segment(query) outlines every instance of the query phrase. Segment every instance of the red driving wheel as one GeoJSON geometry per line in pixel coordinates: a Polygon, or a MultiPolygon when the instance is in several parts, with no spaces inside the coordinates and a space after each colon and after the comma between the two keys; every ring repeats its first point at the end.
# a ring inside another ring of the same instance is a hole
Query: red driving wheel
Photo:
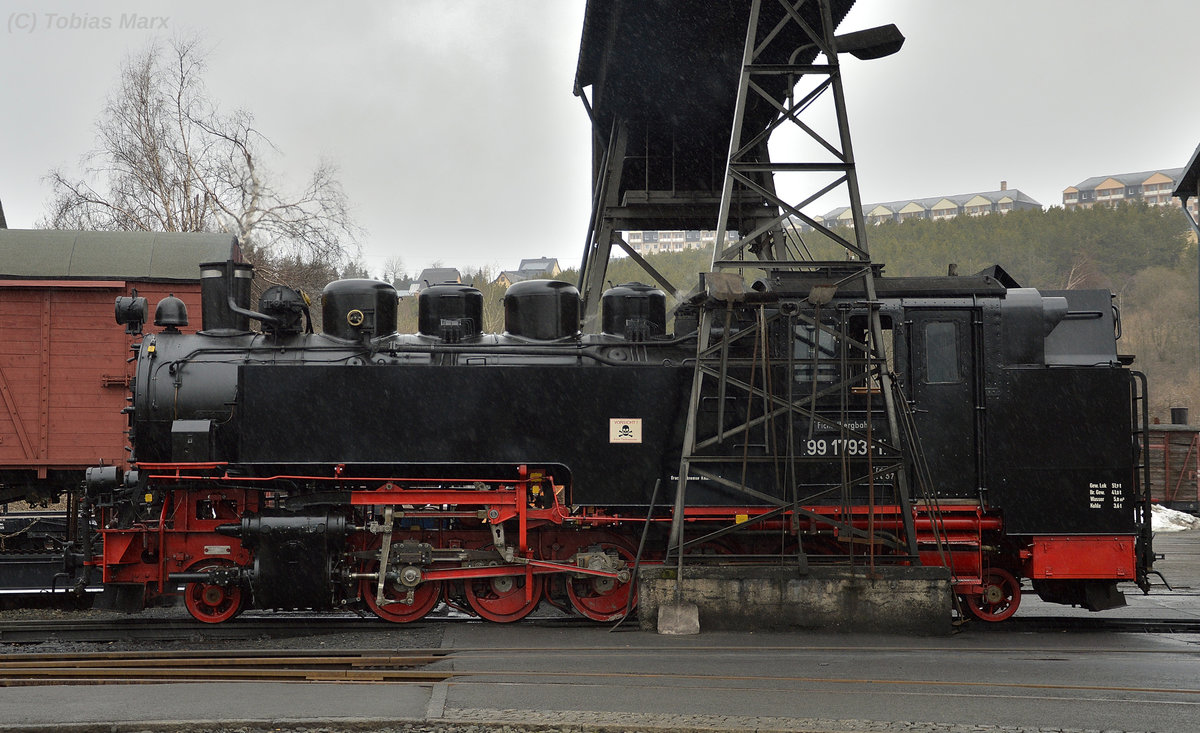
{"type": "MultiPolygon", "coordinates": [[[[631,608],[637,605],[637,589],[633,578],[626,582],[621,582],[615,578],[591,575],[569,577],[567,581],[567,590],[572,606],[580,613],[590,619],[602,622],[616,620],[625,615],[627,604],[631,608]]],[[[626,548],[612,543],[601,543],[597,548],[603,552],[616,551],[624,562],[626,568],[631,574],[635,558],[633,553],[626,548]]],[[[580,550],[587,551],[587,547],[580,550]]]]}
{"type": "Polygon", "coordinates": [[[442,594],[442,583],[438,581],[426,581],[420,583],[411,589],[393,580],[386,580],[383,591],[384,603],[379,603],[377,580],[367,578],[362,580],[360,586],[361,595],[371,611],[384,620],[395,623],[407,623],[419,620],[429,613],[436,605],[442,594]],[[412,592],[411,603],[409,597],[410,589],[412,592]]]}
{"type": "MultiPolygon", "coordinates": [[[[482,618],[499,623],[515,622],[526,617],[539,605],[543,591],[543,576],[527,573],[525,565],[512,568],[514,574],[464,580],[464,590],[468,603],[472,610],[482,618]]],[[[498,560],[492,564],[497,566],[502,563],[498,560]]],[[[494,549],[490,545],[481,549],[494,549]]]]}
{"type": "Polygon", "coordinates": [[[987,622],[999,622],[1011,617],[1016,611],[1020,603],[1021,595],[1019,581],[1008,571],[997,568],[990,568],[983,575],[983,593],[966,596],[968,608],[975,617],[987,622]]]}
{"type": "MultiPolygon", "coordinates": [[[[184,599],[186,608],[193,617],[200,622],[213,624],[225,622],[233,618],[242,610],[243,600],[243,591],[239,585],[220,585],[203,582],[188,582],[184,588],[184,599]]],[[[234,567],[231,563],[209,561],[191,568],[188,572],[201,572],[220,567],[234,567]]]]}

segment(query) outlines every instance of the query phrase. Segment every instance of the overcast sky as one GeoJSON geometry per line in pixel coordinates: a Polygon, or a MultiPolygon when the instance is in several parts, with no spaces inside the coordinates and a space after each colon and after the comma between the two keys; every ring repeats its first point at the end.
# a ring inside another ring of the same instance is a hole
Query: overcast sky
{"type": "MultiPolygon", "coordinates": [[[[522,257],[554,256],[566,267],[579,264],[590,206],[590,133],[584,108],[572,93],[584,0],[400,0],[344,5],[286,2],[6,2],[0,2],[0,196],[10,228],[31,227],[43,215],[49,191],[41,178],[54,166],[77,171],[79,157],[94,145],[94,122],[125,58],[159,37],[200,32],[211,50],[206,81],[211,95],[224,109],[246,108],[282,154],[269,162],[280,178],[298,183],[322,156],[336,162],[364,235],[364,263],[376,275],[386,257],[399,255],[411,271],[434,263],[513,269],[522,257]],[[154,30],[120,29],[122,14],[163,17],[154,30]],[[71,17],[111,19],[107,29],[72,29],[71,17]]],[[[1061,203],[1061,190],[1090,176],[1184,166],[1200,141],[1200,95],[1197,84],[1200,3],[1193,0],[1008,0],[860,0],[840,29],[846,32],[894,21],[908,38],[901,53],[883,60],[843,64],[860,185],[866,202],[994,190],[1002,179],[1047,206],[1061,203]]]]}

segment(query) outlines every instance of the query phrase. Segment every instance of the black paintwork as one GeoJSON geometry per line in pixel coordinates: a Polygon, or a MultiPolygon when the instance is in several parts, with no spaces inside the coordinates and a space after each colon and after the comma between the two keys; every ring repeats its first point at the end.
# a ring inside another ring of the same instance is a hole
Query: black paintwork
{"type": "MultiPolygon", "coordinates": [[[[662,501],[674,494],[693,367],[684,361],[695,352],[694,340],[653,340],[635,343],[612,335],[533,340],[508,336],[480,336],[453,343],[427,335],[349,342],[319,335],[210,337],[160,333],[147,337],[140,359],[132,419],[138,460],[228,460],[231,473],[330,475],[339,464],[347,477],[515,478],[519,464],[549,468],[577,506],[645,506],[656,481],[663,480],[662,501]],[[611,420],[641,419],[641,443],[613,443],[611,420]]],[[[894,345],[894,368],[912,413],[937,497],[982,501],[984,508],[1001,511],[1009,534],[1132,532],[1135,500],[1130,373],[1115,357],[1092,361],[1095,354],[1114,354],[1113,315],[1103,290],[1042,294],[986,272],[971,277],[878,279],[883,320],[894,345]]],[[[842,465],[865,471],[862,455],[841,461],[802,460],[796,470],[797,492],[779,483],[780,469],[771,456],[785,455],[788,431],[779,417],[772,433],[733,437],[748,464],[704,464],[735,483],[742,481],[779,500],[818,494],[838,485],[842,465]]],[[[727,337],[754,325],[756,309],[812,311],[803,299],[817,279],[774,272],[748,293],[748,303],[733,312],[727,337]]],[[[770,335],[770,381],[780,390],[811,390],[804,338],[781,327],[770,335]]],[[[852,339],[863,340],[866,320],[861,293],[842,288],[821,316],[827,324],[843,313],[852,339]]],[[[688,504],[743,504],[748,497],[711,481],[691,481],[688,504]]],[[[762,379],[752,338],[730,348],[731,376],[747,383],[762,379]]],[[[714,432],[719,400],[710,380],[701,398],[698,417],[701,434],[714,432]]],[[[724,417],[730,427],[759,410],[735,389],[726,395],[724,417]]],[[[838,429],[796,418],[797,440],[837,440],[838,429]]],[[[850,394],[840,408],[860,433],[865,429],[865,396],[850,394]]],[[[835,359],[821,367],[825,386],[841,379],[835,359]]],[[[547,317],[561,322],[560,299],[547,299],[547,317]]],[[[825,493],[816,503],[863,498],[825,493]]],[[[881,436],[887,426],[877,420],[872,428],[881,436]]],[[[843,399],[830,392],[826,404],[843,399]]]]}
{"type": "Polygon", "coordinates": [[[614,505],[646,503],[655,480],[677,467],[679,436],[691,369],[686,367],[634,366],[616,368],[593,366],[423,367],[309,365],[305,366],[248,366],[241,369],[242,396],[238,412],[241,422],[239,463],[368,463],[404,466],[471,463],[567,467],[575,503],[614,505]],[[610,419],[642,419],[641,443],[610,443],[610,419]]]}
{"type": "Polygon", "coordinates": [[[1010,534],[1081,534],[1133,532],[1135,498],[1132,437],[1130,431],[1130,381],[1126,370],[1109,368],[1095,369],[1064,368],[1060,369],[1013,369],[1002,372],[1001,399],[990,401],[987,408],[988,434],[992,437],[989,447],[987,503],[1003,508],[1006,531],[1010,534]]]}

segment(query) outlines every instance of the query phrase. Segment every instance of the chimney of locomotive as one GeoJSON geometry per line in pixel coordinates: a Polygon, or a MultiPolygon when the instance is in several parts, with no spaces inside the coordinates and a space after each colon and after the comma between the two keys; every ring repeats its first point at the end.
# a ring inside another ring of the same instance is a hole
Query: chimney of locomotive
{"type": "Polygon", "coordinates": [[[243,311],[249,309],[251,284],[253,277],[253,266],[248,263],[229,261],[201,263],[202,331],[215,335],[249,332],[249,316],[230,306],[230,302],[243,311]]]}

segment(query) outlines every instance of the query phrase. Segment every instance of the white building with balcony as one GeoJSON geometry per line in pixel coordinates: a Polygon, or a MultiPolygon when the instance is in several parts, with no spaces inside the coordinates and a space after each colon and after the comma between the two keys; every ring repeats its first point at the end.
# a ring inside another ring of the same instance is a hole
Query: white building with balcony
{"type": "MultiPolygon", "coordinates": [[[[879,224],[889,221],[904,221],[910,219],[925,219],[942,220],[964,215],[977,216],[992,213],[1006,213],[1012,210],[1042,208],[1041,204],[1017,189],[1009,189],[1006,181],[1001,181],[999,190],[866,204],[863,207],[864,220],[869,224],[879,224]]],[[[820,219],[823,225],[830,228],[851,225],[853,216],[849,206],[838,208],[824,214],[820,219]]]]}

